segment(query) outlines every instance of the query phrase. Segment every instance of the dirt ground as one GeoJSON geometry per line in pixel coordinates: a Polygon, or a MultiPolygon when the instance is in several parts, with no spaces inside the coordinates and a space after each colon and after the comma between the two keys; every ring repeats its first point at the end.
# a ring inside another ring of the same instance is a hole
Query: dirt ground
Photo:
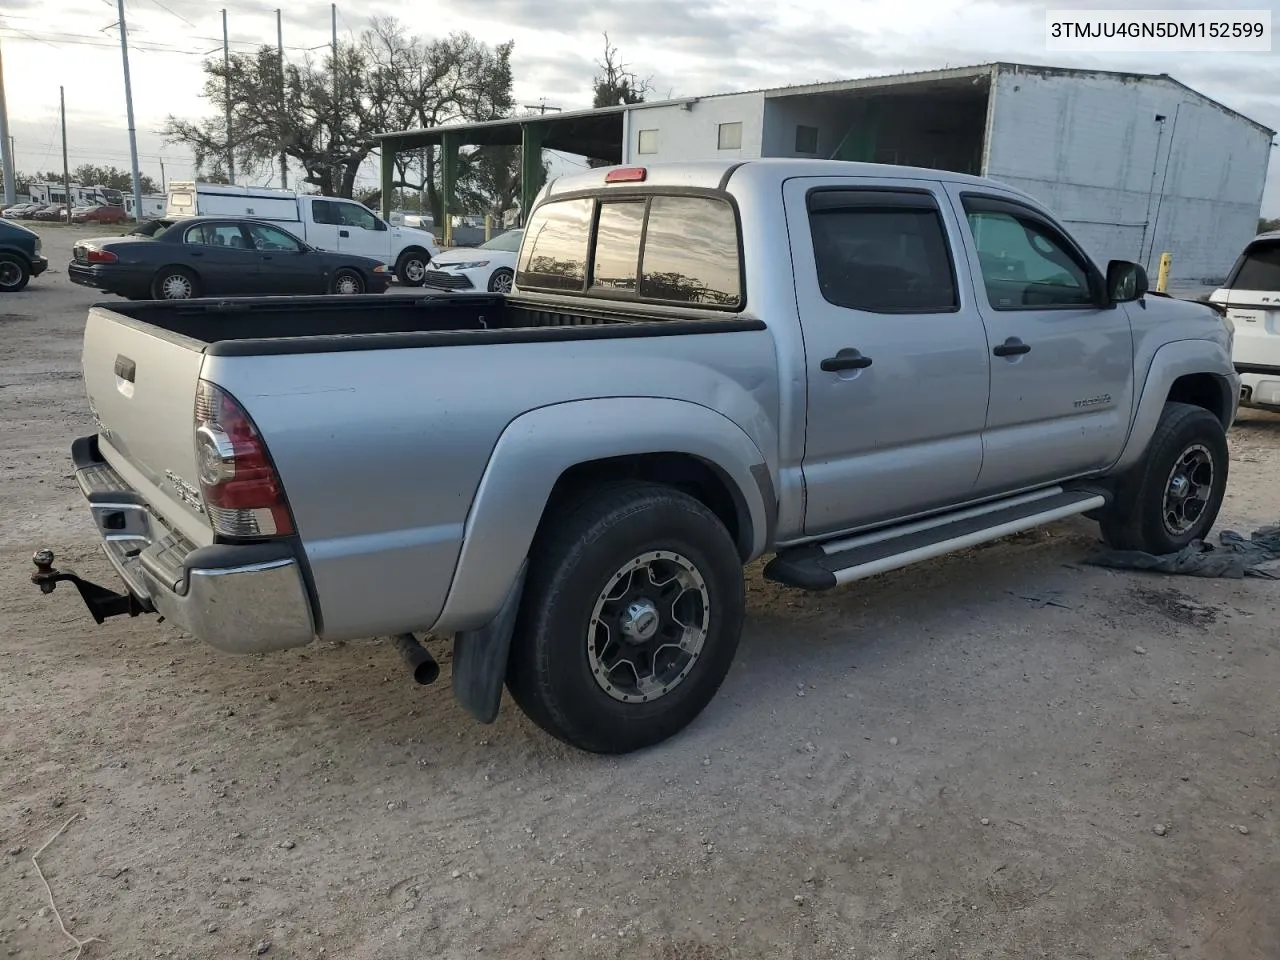
{"type": "MultiPolygon", "coordinates": [[[[641,957],[659,960],[969,958],[1274,960],[1280,947],[1280,830],[1276,807],[1280,752],[1280,645],[1275,626],[1280,583],[1143,576],[1082,565],[1097,528],[1077,520],[818,597],[781,591],[750,573],[750,613],[739,658],[714,704],[680,737],[643,753],[614,759],[581,755],[546,738],[507,701],[494,726],[476,725],[450,699],[447,666],[437,687],[416,688],[387,641],[326,645],[255,659],[218,654],[145,617],[95,626],[72,589],[43,597],[28,581],[32,549],[50,545],[66,564],[111,582],[69,468],[70,440],[91,430],[79,375],[80,333],[91,292],[70,286],[63,271],[75,230],[44,229],[55,271],[0,301],[0,519],[0,955],[35,960],[71,956],[30,857],[72,814],[78,817],[39,859],[69,930],[89,943],[85,958],[439,958],[641,957]]],[[[1245,532],[1279,520],[1280,418],[1250,413],[1231,431],[1232,479],[1220,526],[1245,532]]]]}

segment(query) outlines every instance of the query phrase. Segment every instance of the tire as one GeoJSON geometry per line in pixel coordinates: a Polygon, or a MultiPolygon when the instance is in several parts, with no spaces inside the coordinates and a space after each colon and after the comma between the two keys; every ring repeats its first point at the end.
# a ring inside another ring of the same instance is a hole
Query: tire
{"type": "Polygon", "coordinates": [[[158,272],[152,282],[151,295],[154,300],[176,300],[197,298],[200,294],[199,280],[193,272],[183,267],[167,267],[158,272]]]}
{"type": "Polygon", "coordinates": [[[506,294],[511,292],[514,276],[513,270],[506,268],[500,268],[491,275],[488,285],[488,291],[490,292],[506,294]]]}
{"type": "Polygon", "coordinates": [[[721,685],[736,652],[744,618],[745,590],[741,561],[733,540],[719,519],[699,501],[672,488],[650,483],[627,483],[604,487],[547,517],[531,551],[529,570],[508,663],[507,687],[516,703],[533,722],[559,740],[591,753],[623,754],[662,742],[684,728],[702,712],[721,685]],[[661,641],[663,637],[695,648],[687,653],[661,641]],[[671,591],[659,599],[655,579],[671,591]],[[624,647],[623,621],[633,636],[624,647]],[[596,620],[614,627],[591,627],[596,620]],[[620,573],[631,564],[632,576],[620,573]],[[635,577],[648,573],[647,584],[635,577]]]}
{"type": "Polygon", "coordinates": [[[1216,520],[1225,494],[1229,465],[1226,432],[1217,417],[1202,407],[1169,401],[1166,405],[1143,459],[1115,485],[1115,499],[1100,521],[1103,538],[1114,549],[1135,550],[1157,555],[1174,554],[1195,540],[1204,539],[1216,520]]]}
{"type": "Polygon", "coordinates": [[[395,275],[400,284],[410,287],[419,287],[423,285],[427,268],[430,262],[430,256],[425,251],[417,250],[409,250],[402,253],[396,264],[395,275]]]}
{"type": "Polygon", "coordinates": [[[331,293],[337,295],[356,295],[365,293],[366,286],[363,276],[356,270],[348,268],[342,268],[335,273],[331,284],[331,293]]]}
{"type": "Polygon", "coordinates": [[[4,254],[0,254],[0,293],[14,293],[19,292],[27,286],[31,276],[29,264],[21,257],[4,254]]]}

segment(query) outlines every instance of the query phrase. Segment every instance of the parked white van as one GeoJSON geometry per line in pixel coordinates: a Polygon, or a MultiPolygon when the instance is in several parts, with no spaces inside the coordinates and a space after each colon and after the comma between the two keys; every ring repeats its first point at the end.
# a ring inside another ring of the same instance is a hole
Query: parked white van
{"type": "Polygon", "coordinates": [[[197,216],[251,217],[276,224],[321,250],[338,251],[372,257],[392,266],[400,283],[409,286],[422,286],[429,262],[441,252],[434,234],[420,229],[390,225],[357,201],[274,189],[180,181],[172,181],[169,185],[165,216],[174,219],[197,216]]]}
{"type": "Polygon", "coordinates": [[[1233,363],[1241,378],[1241,406],[1280,412],[1280,231],[1257,235],[1242,251],[1223,285],[1209,296],[1209,301],[1225,309],[1227,318],[1234,327],[1233,363]]]}

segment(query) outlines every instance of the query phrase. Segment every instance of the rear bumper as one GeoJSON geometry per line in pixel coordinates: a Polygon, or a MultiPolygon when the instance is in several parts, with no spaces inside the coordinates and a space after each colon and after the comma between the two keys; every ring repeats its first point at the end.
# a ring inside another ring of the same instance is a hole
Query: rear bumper
{"type": "Polygon", "coordinates": [[[108,559],[144,612],[157,612],[184,632],[216,648],[233,653],[262,653],[306,645],[315,638],[315,626],[302,568],[291,542],[277,541],[266,543],[196,547],[162,521],[99,454],[96,436],[77,439],[72,449],[76,478],[89,504],[108,559]]]}
{"type": "Polygon", "coordinates": [[[1235,364],[1240,377],[1240,406],[1273,410],[1280,409],[1280,367],[1252,364],[1235,364]]]}
{"type": "Polygon", "coordinates": [[[68,278],[75,284],[123,296],[146,296],[148,291],[148,276],[127,269],[123,271],[118,267],[102,265],[89,265],[73,260],[68,263],[67,272],[68,278]]]}

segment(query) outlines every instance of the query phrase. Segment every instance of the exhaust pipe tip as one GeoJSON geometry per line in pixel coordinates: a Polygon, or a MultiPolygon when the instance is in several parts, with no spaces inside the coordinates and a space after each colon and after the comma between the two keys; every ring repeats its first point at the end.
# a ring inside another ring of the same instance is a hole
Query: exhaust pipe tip
{"type": "Polygon", "coordinates": [[[410,633],[395,635],[392,639],[416,682],[421,685],[429,685],[438,679],[440,672],[439,665],[429,651],[410,633]]]}

